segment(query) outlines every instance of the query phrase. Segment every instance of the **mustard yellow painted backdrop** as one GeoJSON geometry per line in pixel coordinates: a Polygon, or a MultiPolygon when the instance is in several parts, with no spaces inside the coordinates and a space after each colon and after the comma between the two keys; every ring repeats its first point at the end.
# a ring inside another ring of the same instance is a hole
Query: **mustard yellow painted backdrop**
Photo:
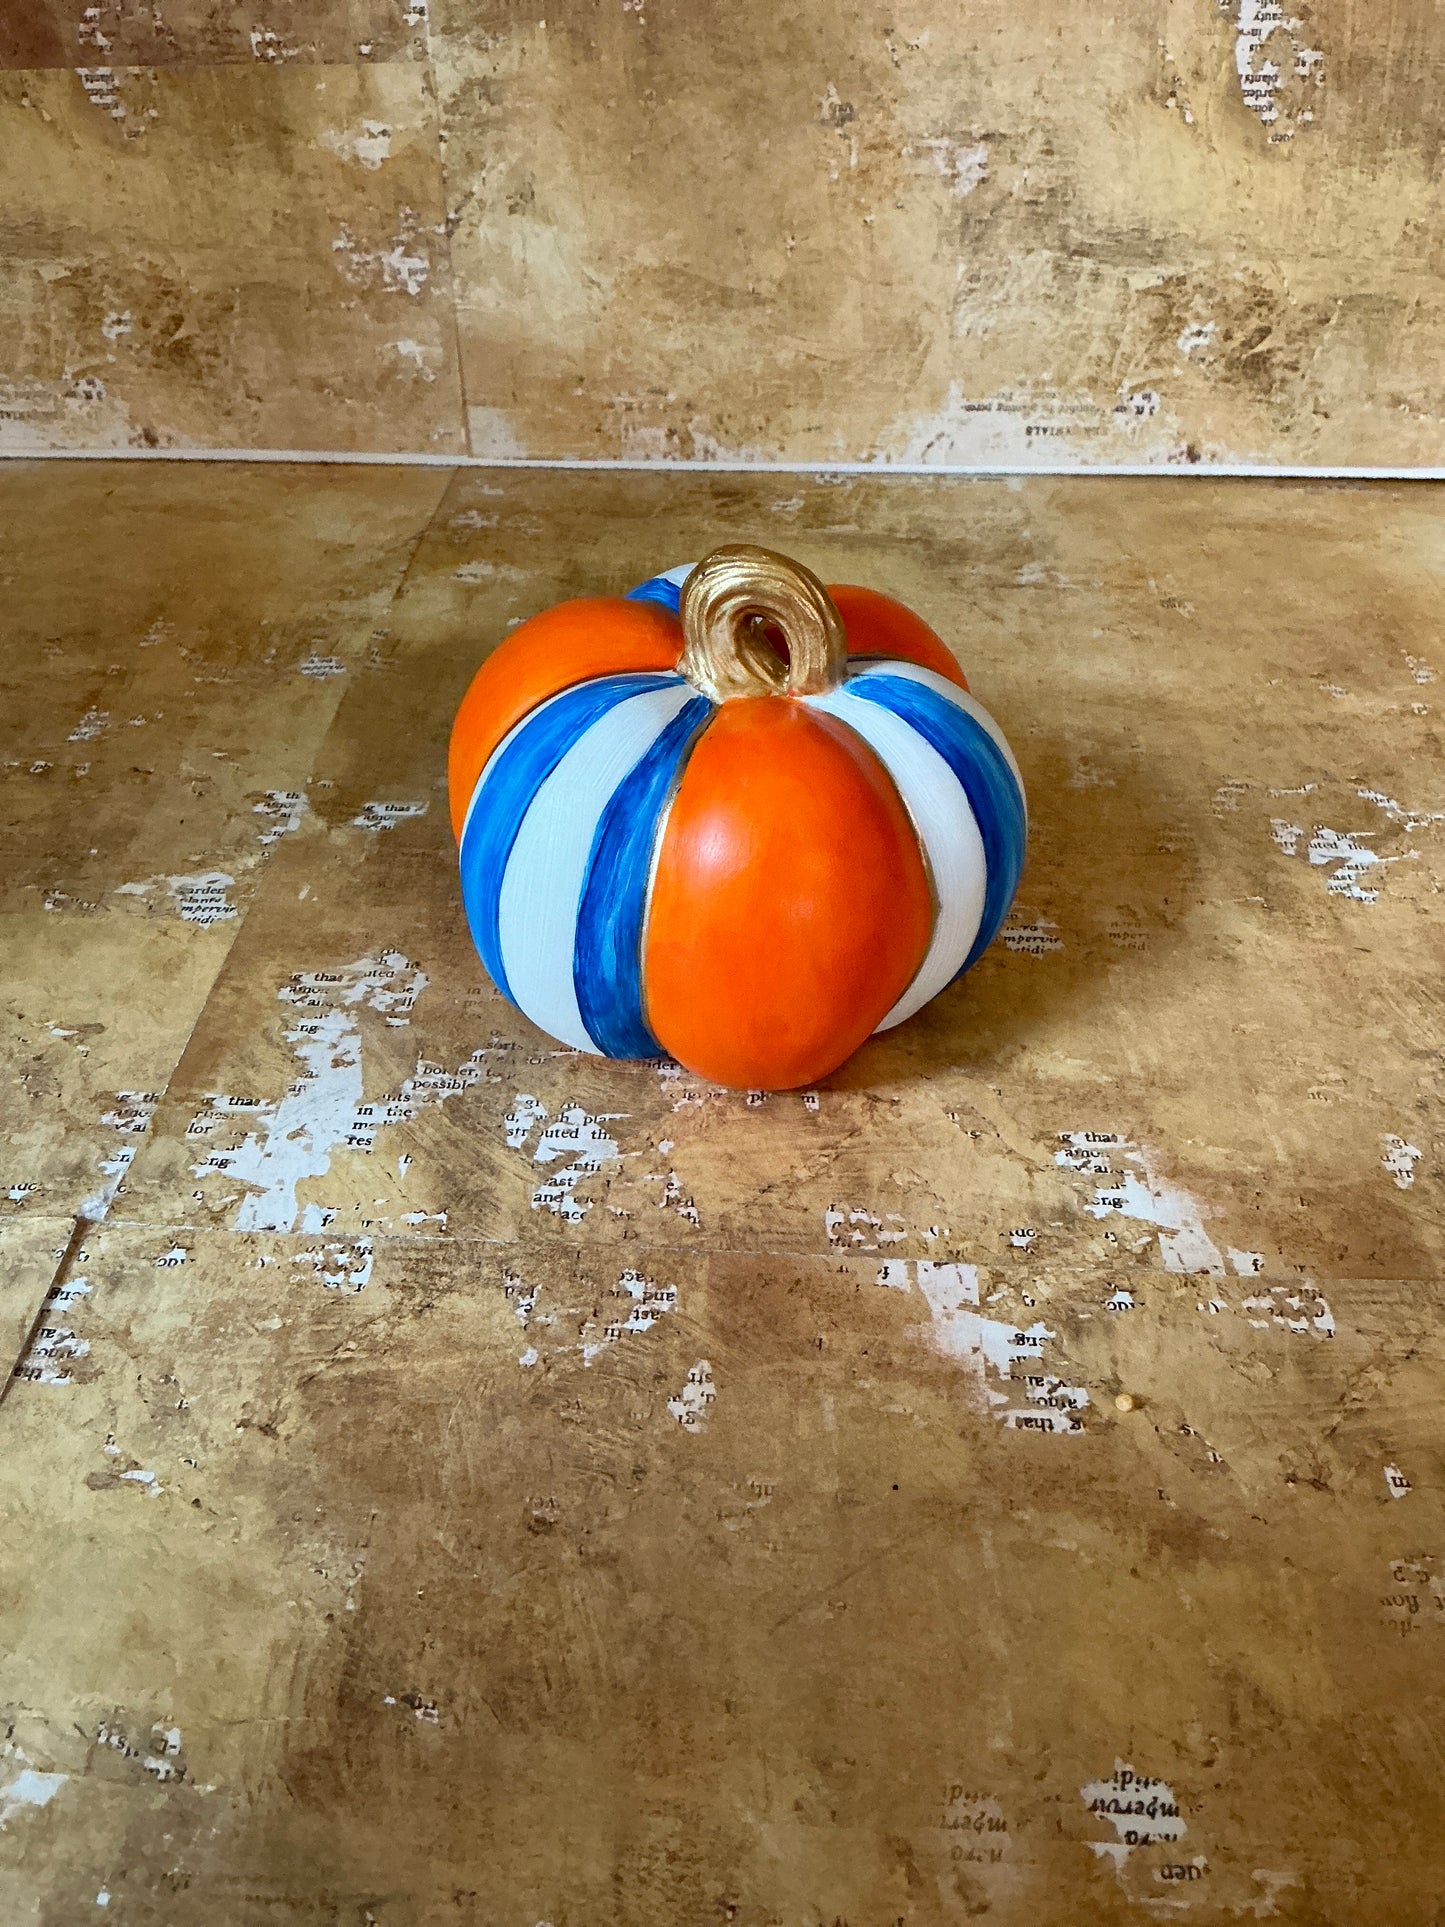
{"type": "Polygon", "coordinates": [[[0,447],[265,446],[573,457],[812,460],[1439,463],[1445,456],[1441,193],[1445,31],[1433,0],[1127,0],[1108,9],[1067,0],[823,0],[702,5],[671,0],[450,0],[261,0],[245,9],[222,0],[7,0],[0,47],[0,447]]]}

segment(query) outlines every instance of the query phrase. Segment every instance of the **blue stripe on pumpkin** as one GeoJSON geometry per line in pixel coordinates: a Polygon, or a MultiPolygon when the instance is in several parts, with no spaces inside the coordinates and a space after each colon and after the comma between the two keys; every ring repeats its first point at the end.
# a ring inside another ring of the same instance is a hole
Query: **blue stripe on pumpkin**
{"type": "Polygon", "coordinates": [[[682,586],[693,565],[683,565],[653,577],[627,593],[626,600],[649,601],[658,604],[674,614],[679,613],[682,586]]]}
{"type": "Polygon", "coordinates": [[[613,706],[646,690],[674,685],[679,679],[672,675],[636,673],[591,679],[548,700],[519,725],[488,761],[477,786],[464,828],[459,857],[463,901],[473,939],[486,969],[499,990],[515,1003],[503,962],[499,932],[499,907],[503,876],[524,817],[538,790],[576,740],[613,706]]]}
{"type": "Polygon", "coordinates": [[[602,1053],[613,1058],[659,1057],[665,1054],[646,1024],[641,973],[643,928],[653,851],[661,817],[682,763],[716,709],[711,701],[699,695],[675,716],[614,792],[599,822],[579,907],[574,952],[574,985],[584,1026],[602,1053]]]}
{"type": "Polygon", "coordinates": [[[907,722],[942,756],[962,785],[982,836],[987,870],[984,906],[978,932],[958,974],[968,969],[994,939],[1012,901],[1022,872],[1026,838],[1026,816],[1022,792],[1005,758],[988,732],[963,707],[917,681],[874,671],[848,679],[848,694],[879,704],[907,722]]]}

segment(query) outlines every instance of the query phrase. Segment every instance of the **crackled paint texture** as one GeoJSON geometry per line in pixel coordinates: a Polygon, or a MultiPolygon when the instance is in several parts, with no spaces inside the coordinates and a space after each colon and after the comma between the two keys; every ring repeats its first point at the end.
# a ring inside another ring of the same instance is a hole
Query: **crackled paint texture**
{"type": "MultiPolygon", "coordinates": [[[[496,1922],[755,1927],[1277,1921],[1285,1927],[1403,1927],[1438,1909],[1445,1614],[1445,1264],[1438,915],[1445,857],[1437,643],[1445,531],[1437,489],[1270,484],[254,470],[64,464],[0,470],[6,650],[0,653],[0,1324],[8,1370],[0,1406],[0,1920],[182,1927],[487,1927],[496,1922]],[[565,595],[623,587],[710,543],[751,538],[904,597],[948,638],[1017,751],[1031,796],[1030,858],[1013,921],[969,977],[810,1092],[726,1092],[665,1064],[604,1064],[542,1037],[485,980],[461,915],[441,784],[450,715],[480,656],[518,620],[565,595]],[[1312,861],[1321,825],[1381,859],[1312,861]]],[[[1006,126],[922,123],[906,179],[964,216],[1009,177],[1006,126]]],[[[870,164],[862,87],[837,65],[825,134],[840,193],[870,164]]],[[[1266,136],[1236,90],[1237,7],[1210,10],[1245,134],[1266,136]]],[[[1301,28],[1337,97],[1343,29],[1324,17],[1301,28]]],[[[642,50],[669,22],[649,0],[617,17],[642,50]]],[[[1315,96],[1281,81],[1277,128],[1315,96]]]]}
{"type": "Polygon", "coordinates": [[[574,0],[526,9],[509,0],[256,0],[36,0],[0,18],[0,312],[9,346],[0,373],[0,435],[13,446],[152,444],[455,450],[498,456],[983,462],[1272,462],[1415,464],[1445,461],[1445,299],[1440,290],[1443,41],[1429,0],[1184,0],[1097,10],[1058,0],[881,5],[681,7],[672,0],[574,0]]]}

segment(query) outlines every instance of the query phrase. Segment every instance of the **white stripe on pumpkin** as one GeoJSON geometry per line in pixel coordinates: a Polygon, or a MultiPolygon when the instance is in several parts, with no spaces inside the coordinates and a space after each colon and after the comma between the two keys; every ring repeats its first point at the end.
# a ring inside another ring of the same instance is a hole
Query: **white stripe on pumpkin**
{"type": "Polygon", "coordinates": [[[1000,750],[1015,778],[1027,822],[1027,801],[1021,774],[1013,753],[999,725],[976,699],[954,682],[921,665],[899,659],[875,660],[849,678],[854,681],[873,676],[888,675],[919,683],[951,702],[975,720],[1000,750]]]}
{"type": "Polygon", "coordinates": [[[590,725],[539,787],[523,819],[503,877],[499,902],[499,938],[504,967],[516,1003],[535,1024],[562,1042],[597,1055],[598,1047],[583,1025],[573,980],[573,959],[579,908],[599,821],[616,789],[666,726],[697,692],[681,682],[624,699],[590,725]]]}
{"type": "Polygon", "coordinates": [[[903,1022],[943,989],[960,970],[978,932],[984,908],[987,873],[983,841],[965,791],[943,757],[905,719],[863,698],[849,694],[846,686],[806,699],[810,705],[838,719],[862,737],[888,771],[903,800],[931,869],[935,901],[934,925],[930,945],[910,985],[877,1027],[880,1032],[903,1022]]]}

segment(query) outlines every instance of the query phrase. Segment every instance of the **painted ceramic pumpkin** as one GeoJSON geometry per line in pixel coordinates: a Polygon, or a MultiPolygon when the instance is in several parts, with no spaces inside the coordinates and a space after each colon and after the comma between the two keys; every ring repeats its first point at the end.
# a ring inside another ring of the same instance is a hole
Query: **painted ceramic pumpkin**
{"type": "Polygon", "coordinates": [[[972,964],[996,934],[1015,892],[1025,847],[1025,801],[1017,767],[999,728],[973,698],[951,653],[921,619],[889,597],[858,586],[825,588],[806,568],[762,548],[720,548],[695,568],[674,568],[624,597],[571,600],[522,623],[482,665],[458,710],[450,748],[450,792],[465,908],[480,956],[495,984],[546,1033],[581,1050],[619,1058],[671,1057],[721,1085],[773,1089],[807,1085],[836,1068],[872,1033],[902,1022],[972,964]]]}

